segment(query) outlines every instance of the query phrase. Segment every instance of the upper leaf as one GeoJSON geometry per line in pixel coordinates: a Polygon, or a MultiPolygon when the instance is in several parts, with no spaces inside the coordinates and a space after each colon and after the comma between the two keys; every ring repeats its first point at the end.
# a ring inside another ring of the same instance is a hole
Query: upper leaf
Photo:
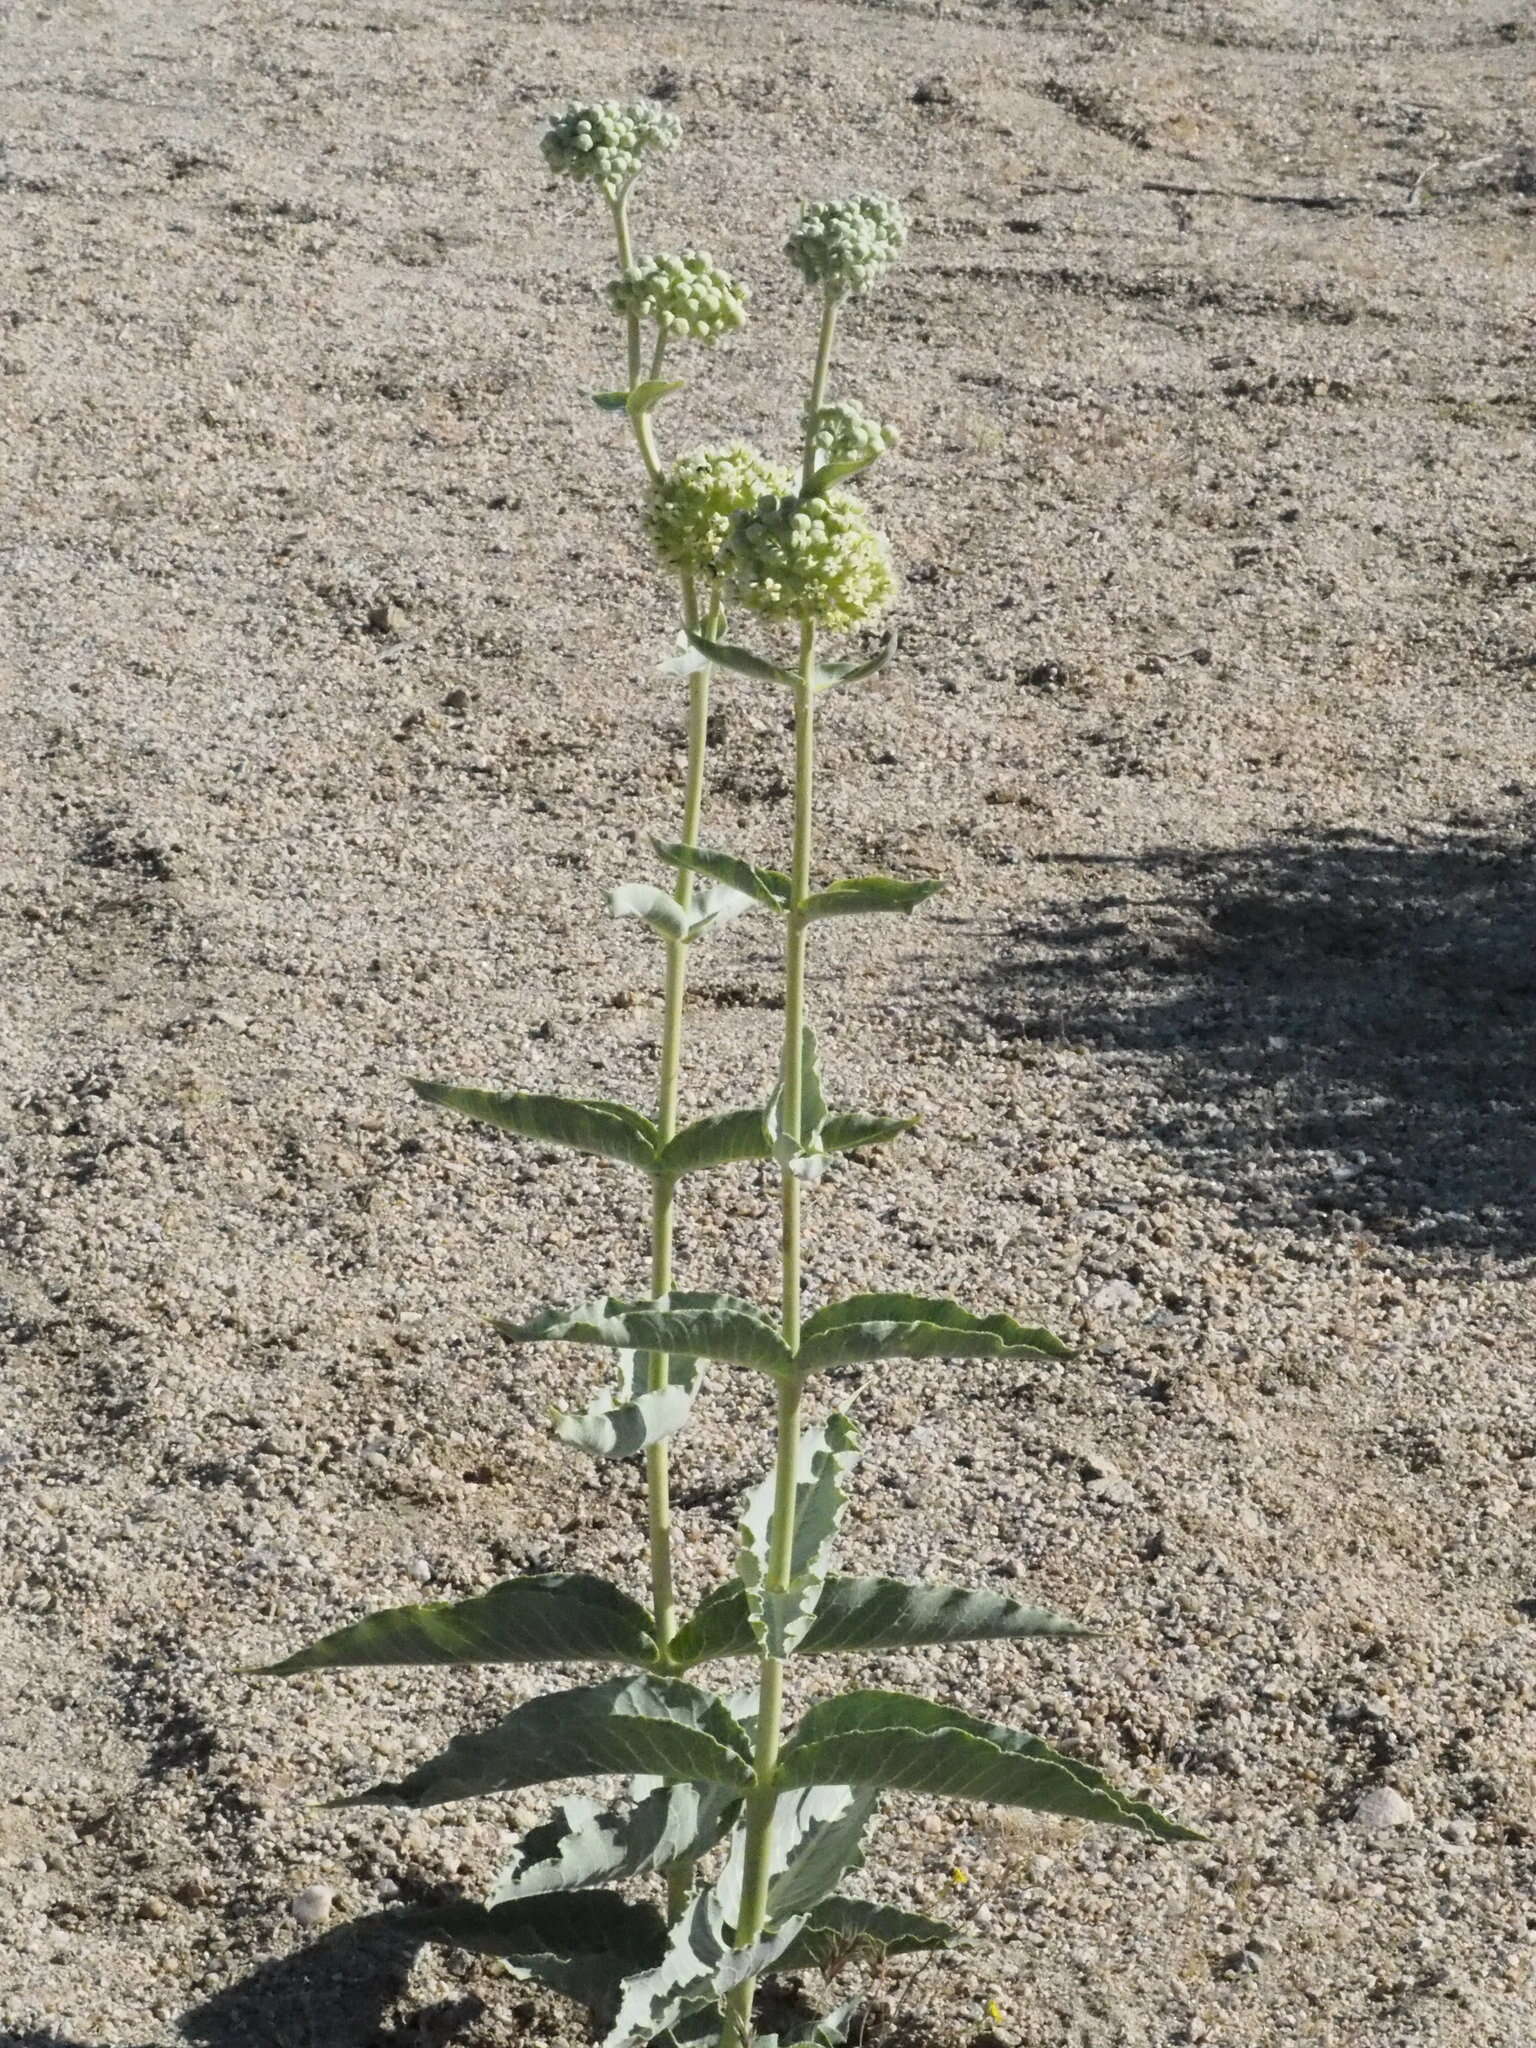
{"type": "Polygon", "coordinates": [[[919,1117],[897,1118],[885,1117],[854,1111],[829,1114],[821,1126],[820,1137],[823,1152],[830,1154],[884,1144],[917,1127],[919,1117]]]}
{"type": "Polygon", "coordinates": [[[767,1107],[767,1118],[773,1141],[773,1156],[798,1177],[813,1184],[821,1179],[826,1157],[820,1135],[827,1113],[816,1032],[808,1025],[803,1028],[800,1076],[800,1111],[797,1130],[790,1130],[785,1111],[787,1085],[782,1057],[779,1080],[767,1107]]]}
{"type": "MultiPolygon", "coordinates": [[[[769,1836],[769,1888],[767,1914],[769,1925],[816,1907],[848,1871],[863,1866],[863,1834],[878,1804],[879,1791],[848,1786],[817,1785],[784,1793],[777,1798],[769,1836]]],[[[738,1829],[717,1888],[727,1922],[734,1923],[738,1915],[745,1856],[745,1830],[738,1829]]]]}
{"type": "Polygon", "coordinates": [[[882,876],[846,878],[814,893],[806,900],[801,915],[808,921],[845,916],[886,912],[909,913],[919,904],[942,890],[944,883],[937,879],[909,882],[882,876]]]}
{"type": "Polygon", "coordinates": [[[827,1558],[846,1504],[845,1481],[858,1457],[858,1433],[844,1415],[832,1414],[822,1426],[803,1432],[798,1445],[791,1553],[787,1583],[779,1588],[769,1582],[769,1562],[773,1545],[775,1478],[771,1473],[751,1492],[741,1524],[737,1563],[753,1631],[763,1655],[781,1660],[792,1654],[809,1627],[824,1585],[827,1558]]]}
{"type": "Polygon", "coordinates": [[[341,1805],[382,1804],[421,1808],[561,1778],[638,1773],[745,1789],[753,1777],[745,1732],[717,1699],[677,1680],[639,1676],[542,1696],[514,1709],[489,1729],[458,1735],[440,1753],[397,1782],[385,1781],[341,1805]]]}
{"type": "Polygon", "coordinates": [[[610,913],[617,918],[637,917],[666,940],[692,942],[722,924],[758,907],[756,896],[725,884],[713,884],[698,893],[686,907],[669,892],[647,882],[630,882],[609,890],[606,900],[610,913]]]}
{"type": "Polygon", "coordinates": [[[718,850],[690,847],[678,842],[652,841],[657,856],[669,865],[702,874],[719,883],[749,895],[759,906],[778,911],[787,911],[792,895],[792,884],[789,876],[775,869],[758,866],[740,857],[718,850]]]}
{"type": "Polygon", "coordinates": [[[528,1832],[497,1876],[487,1897],[487,1905],[602,1884],[666,1868],[675,1863],[694,1864],[727,1833],[740,1807],[740,1796],[730,1788],[714,1785],[673,1784],[648,1787],[629,1808],[600,1810],[595,1803],[579,1796],[563,1803],[553,1818],[528,1832]]]}
{"type": "Polygon", "coordinates": [[[555,1411],[552,1422],[558,1439],[596,1458],[626,1459],[674,1435],[685,1424],[702,1382],[703,1368],[698,1358],[668,1357],[666,1385],[653,1391],[648,1353],[620,1350],[616,1363],[616,1385],[612,1392],[599,1392],[582,1412],[555,1411]]]}
{"type": "MultiPolygon", "coordinates": [[[[865,1654],[970,1641],[1084,1637],[1095,1631],[1041,1609],[1029,1607],[999,1592],[906,1582],[884,1577],[852,1577],[829,1573],[808,1630],[799,1645],[799,1655],[865,1654]]],[[[712,1591],[669,1644],[669,1658],[679,1669],[712,1659],[754,1654],[756,1647],[743,1586],[732,1579],[712,1591]]]]}
{"type": "Polygon", "coordinates": [[[656,1171],[669,1175],[704,1170],[742,1161],[766,1159],[772,1156],[772,1144],[762,1104],[747,1108],[720,1112],[685,1126],[656,1154],[656,1171]]]}
{"type": "Polygon", "coordinates": [[[889,635],[873,655],[857,659],[817,665],[813,679],[818,692],[841,683],[862,681],[881,671],[888,663],[895,649],[895,635],[889,635]]]}
{"type": "Polygon", "coordinates": [[[833,459],[817,468],[799,494],[804,498],[822,496],[836,485],[852,478],[872,466],[878,458],[877,452],[853,457],[833,459]]]}
{"type": "Polygon", "coordinates": [[[328,1635],[267,1669],[264,1675],[289,1676],[322,1669],[388,1665],[497,1664],[590,1660],[649,1665],[655,1660],[654,1622],[646,1610],[618,1587],[585,1572],[516,1577],[462,1601],[390,1608],[328,1635]]]}
{"type": "Polygon", "coordinates": [[[769,681],[797,687],[799,679],[793,671],[782,667],[739,646],[710,639],[698,633],[688,632],[688,638],[692,646],[714,665],[759,681],[769,681]]]}
{"type": "Polygon", "coordinates": [[[1036,1736],[990,1724],[940,1704],[899,1692],[852,1692],[811,1706],[780,1757],[778,1780],[782,1785],[848,1783],[984,1801],[1137,1829],[1161,1841],[1203,1839],[1195,1832],[1118,1789],[1097,1768],[1059,1753],[1036,1736]]]}
{"type": "Polygon", "coordinates": [[[600,409],[611,412],[627,412],[633,417],[641,417],[653,410],[665,397],[686,387],[684,381],[646,380],[630,390],[605,391],[593,394],[593,401],[600,409]]]}
{"type": "Polygon", "coordinates": [[[655,1967],[624,1982],[617,2014],[600,2048],[638,2048],[694,2013],[717,2007],[732,1989],[770,1967],[801,1932],[801,1920],[793,1919],[740,1951],[731,1946],[719,1899],[712,1888],[698,1892],[671,1931],[666,1953],[655,1967]]]}
{"type": "Polygon", "coordinates": [[[888,1358],[1070,1356],[1070,1349],[1044,1329],[1023,1326],[1001,1313],[980,1319],[947,1299],[901,1294],[867,1294],[822,1307],[805,1322],[796,1367],[803,1375],[841,1365],[868,1362],[888,1358]]]}
{"type": "Polygon", "coordinates": [[[831,1973],[850,1963],[876,1964],[891,1957],[948,1948],[964,1941],[963,1930],[930,1916],[838,1895],[824,1900],[812,1910],[795,1942],[779,1957],[778,1968],[785,1973],[812,1967],[831,1973]]]}
{"type": "Polygon", "coordinates": [[[564,1309],[546,1309],[522,1325],[498,1320],[492,1325],[510,1342],[558,1341],[658,1352],[743,1365],[781,1378],[790,1374],[794,1365],[783,1337],[752,1305],[728,1294],[674,1292],[654,1303],[603,1298],[564,1309]]]}
{"type": "Polygon", "coordinates": [[[587,2006],[606,2024],[618,2006],[622,1978],[652,1966],[666,1948],[667,1932],[655,1907],[626,1900],[612,1892],[586,1892],[573,1897],[529,1897],[488,1908],[463,1901],[427,1909],[416,1920],[428,1937],[503,1960],[515,1976],[540,1983],[587,2006]]]}
{"type": "Polygon", "coordinates": [[[653,1120],[626,1106],[605,1101],[530,1093],[507,1093],[456,1087],[417,1079],[410,1084],[422,1099],[524,1137],[609,1158],[646,1170],[652,1166],[657,1134],[653,1120]]]}

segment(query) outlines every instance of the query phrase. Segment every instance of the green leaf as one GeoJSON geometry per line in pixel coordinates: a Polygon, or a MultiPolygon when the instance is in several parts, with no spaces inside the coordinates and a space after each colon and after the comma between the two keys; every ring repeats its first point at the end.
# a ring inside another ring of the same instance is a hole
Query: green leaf
{"type": "Polygon", "coordinates": [[[825,1580],[827,1559],[847,1502],[846,1479],[858,1457],[859,1434],[845,1416],[833,1413],[823,1426],[802,1432],[798,1448],[791,1553],[787,1585],[779,1589],[767,1583],[773,1540],[775,1477],[770,1473],[751,1494],[742,1520],[737,1562],[753,1631],[763,1655],[783,1660],[793,1652],[809,1628],[825,1580]]]}
{"type": "Polygon", "coordinates": [[[639,1676],[542,1696],[514,1709],[489,1729],[460,1735],[401,1781],[381,1783],[339,1805],[381,1804],[419,1809],[459,1799],[481,1797],[555,1779],[638,1773],[745,1788],[753,1777],[746,1735],[718,1700],[678,1680],[639,1676]]]}
{"type": "Polygon", "coordinates": [[[835,459],[824,464],[814,472],[800,494],[804,498],[824,495],[826,491],[870,468],[879,457],[872,455],[835,459]]]}
{"type": "Polygon", "coordinates": [[[891,1358],[1071,1356],[1070,1349],[1045,1330],[1023,1326],[1004,1314],[979,1318],[949,1300],[902,1294],[860,1295],[818,1310],[805,1324],[795,1367],[803,1375],[838,1366],[891,1358]]]}
{"type": "Polygon", "coordinates": [[[570,1891],[662,1870],[675,1863],[694,1864],[725,1836],[740,1809],[740,1797],[730,1788],[713,1785],[654,1785],[648,1780],[636,1780],[637,1800],[627,1808],[603,1809],[581,1796],[562,1803],[554,1817],[526,1834],[496,1878],[487,1897],[488,1906],[556,1891],[570,1891]]]}
{"type": "Polygon", "coordinates": [[[801,1920],[794,1919],[743,1950],[732,1949],[718,1898],[712,1889],[698,1892],[671,1931],[666,1953],[655,1967],[624,1982],[617,2014],[600,2048],[638,2048],[693,2014],[715,2008],[739,1984],[771,1967],[801,1932],[801,1920]]]}
{"type": "Polygon", "coordinates": [[[651,1615],[621,1589],[592,1574],[554,1574],[515,1577],[462,1601],[390,1608],[335,1632],[267,1669],[263,1675],[290,1676],[323,1669],[373,1666],[503,1664],[589,1660],[651,1665],[656,1654],[651,1615]]]}
{"type": "Polygon", "coordinates": [[[887,1143],[918,1126],[919,1117],[898,1118],[884,1117],[858,1112],[842,1112],[827,1116],[820,1133],[822,1149],[829,1155],[887,1143]]]}
{"type": "Polygon", "coordinates": [[[773,1137],[773,1156],[803,1181],[814,1184],[820,1180],[826,1163],[820,1134],[827,1115],[816,1033],[807,1025],[802,1032],[800,1117],[798,1131],[788,1129],[784,1115],[786,1087],[782,1057],[778,1084],[767,1106],[768,1124],[773,1137]]]}
{"type": "Polygon", "coordinates": [[[633,417],[640,417],[649,413],[667,396],[686,388],[683,381],[648,380],[629,390],[607,391],[593,394],[593,402],[601,409],[608,412],[627,412],[633,417]]]}
{"type": "Polygon", "coordinates": [[[665,1950],[668,1932],[654,1907],[625,1900],[613,1892],[584,1892],[571,1897],[551,1896],[522,1899],[488,1908],[461,1901],[426,1910],[417,1920],[427,1938],[448,1942],[474,1953],[501,1958],[517,1978],[538,1982],[587,2006],[606,2024],[618,2007],[622,1979],[651,1967],[665,1950]]]}
{"type": "Polygon", "coordinates": [[[962,1930],[949,1923],[907,1910],[844,1897],[824,1899],[811,1913],[796,1940],[778,1960],[777,1968],[784,1973],[811,1968],[833,1973],[851,1963],[876,1964],[889,1958],[952,1947],[966,1940],[962,1930]]]}
{"type": "Polygon", "coordinates": [[[706,1170],[743,1161],[772,1158],[773,1146],[762,1104],[747,1108],[724,1111],[695,1121],[681,1129],[657,1154],[655,1164],[657,1172],[670,1175],[706,1170]]]}
{"type": "Polygon", "coordinates": [[[650,1385],[649,1354],[621,1349],[616,1362],[616,1384],[612,1393],[600,1393],[580,1413],[556,1411],[553,1417],[554,1432],[561,1441],[596,1458],[623,1459],[634,1457],[651,1445],[674,1436],[686,1421],[703,1380],[703,1366],[697,1358],[668,1357],[667,1385],[653,1392],[650,1385]]]}
{"type": "MultiPolygon", "coordinates": [[[[868,1788],[817,1785],[785,1793],[777,1799],[769,1837],[768,1925],[776,1924],[795,1915],[812,1911],[834,1888],[848,1871],[863,1866],[863,1835],[879,1801],[879,1792],[868,1788]]],[[[736,1920],[744,1864],[745,1830],[737,1830],[718,1888],[727,1920],[736,1920]]]]}
{"type": "Polygon", "coordinates": [[[755,680],[782,683],[793,687],[798,685],[799,679],[793,671],[784,668],[739,646],[710,639],[696,632],[688,632],[689,643],[713,665],[755,680]]]}
{"type": "Polygon", "coordinates": [[[1095,1767],[1057,1752],[1038,1737],[985,1722],[934,1702],[898,1692],[851,1692],[811,1706],[780,1757],[778,1781],[783,1786],[842,1783],[927,1793],[941,1798],[978,1800],[1136,1829],[1160,1841],[1196,1840],[1204,1837],[1118,1789],[1095,1767]]]}
{"type": "Polygon", "coordinates": [[[548,1309],[521,1325],[497,1320],[492,1325],[509,1342],[559,1341],[656,1352],[746,1366],[781,1378],[793,1373],[793,1362],[781,1334],[749,1303],[725,1294],[674,1292],[656,1302],[597,1299],[566,1309],[548,1309]]]}
{"type": "MultiPolygon", "coordinates": [[[[990,1591],[907,1582],[883,1577],[856,1577],[828,1574],[809,1629],[799,1644],[799,1655],[882,1653],[891,1650],[946,1645],[963,1641],[1086,1637],[1098,1631],[990,1591]]],[[[669,1659],[679,1670],[713,1659],[757,1653],[744,1588],[735,1578],[714,1589],[669,1644],[669,1659]]]]}
{"type": "Polygon", "coordinates": [[[424,1100],[526,1138],[601,1156],[647,1170],[652,1166],[657,1130],[651,1119],[625,1105],[599,1100],[527,1093],[507,1093],[455,1087],[423,1080],[412,1080],[411,1087],[424,1100]]]}
{"type": "Polygon", "coordinates": [[[748,895],[763,908],[786,912],[791,899],[792,887],[790,877],[772,868],[759,867],[739,857],[716,850],[689,847],[680,843],[655,840],[651,842],[659,858],[671,866],[689,870],[748,895]]]}
{"type": "Polygon", "coordinates": [[[686,633],[680,632],[677,636],[677,652],[658,664],[657,673],[674,679],[685,679],[708,670],[710,665],[707,658],[689,644],[686,633]]]}
{"type": "Polygon", "coordinates": [[[606,902],[610,914],[616,918],[638,918],[664,938],[684,941],[691,936],[692,918],[670,893],[655,885],[632,881],[607,891],[606,902]]]}
{"type": "Polygon", "coordinates": [[[833,687],[838,684],[865,680],[879,672],[887,665],[896,647],[895,635],[889,635],[873,655],[859,659],[817,665],[813,679],[814,684],[818,691],[833,687]]]}
{"type": "Polygon", "coordinates": [[[909,913],[919,904],[939,892],[945,884],[939,880],[904,882],[891,877],[872,876],[843,879],[809,896],[802,912],[806,922],[827,918],[888,912],[909,913]]]}

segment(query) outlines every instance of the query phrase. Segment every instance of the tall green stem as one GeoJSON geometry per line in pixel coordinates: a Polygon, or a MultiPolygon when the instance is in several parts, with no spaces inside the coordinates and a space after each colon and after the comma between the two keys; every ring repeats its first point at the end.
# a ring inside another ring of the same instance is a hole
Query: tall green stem
{"type": "MultiPolygon", "coordinates": [[[[803,623],[795,704],[795,797],[791,908],[787,921],[783,1077],[783,1126],[792,1133],[800,1130],[804,1074],[806,923],[802,909],[811,892],[811,849],[814,784],[814,698],[815,626],[803,623]]],[[[779,1659],[765,1655],[760,1664],[754,1785],[746,1800],[742,1894],[735,1935],[736,1947],[748,1947],[761,1936],[767,1915],[771,1842],[782,1726],[784,1667],[779,1659]]],[[[778,1389],[774,1505],[766,1582],[769,1592],[786,1590],[792,1574],[795,1501],[799,1467],[801,1394],[799,1384],[786,1379],[778,1389]]],[[[782,1325],[790,1350],[798,1348],[801,1313],[801,1182],[787,1163],[781,1170],[782,1325]]],[[[755,1980],[746,1981],[728,1996],[721,2048],[743,2048],[750,2041],[755,1980]]],[[[824,384],[825,364],[818,361],[818,384],[824,384]]]]}

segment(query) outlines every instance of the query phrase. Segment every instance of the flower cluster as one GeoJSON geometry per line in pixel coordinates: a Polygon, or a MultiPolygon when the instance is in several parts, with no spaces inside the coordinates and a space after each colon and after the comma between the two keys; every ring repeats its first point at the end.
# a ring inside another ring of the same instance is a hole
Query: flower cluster
{"type": "Polygon", "coordinates": [[[895,594],[896,581],[887,544],[857,499],[837,490],[809,499],[791,495],[767,496],[732,520],[720,562],[732,594],[744,605],[768,617],[817,624],[832,630],[844,630],[878,614],[895,594]]]}
{"type": "Polygon", "coordinates": [[[641,100],[622,104],[610,101],[572,106],[551,125],[540,144],[546,161],[553,172],[595,183],[610,202],[618,199],[642,169],[646,155],[677,147],[682,130],[676,117],[652,101],[641,100]]]}
{"type": "Polygon", "coordinates": [[[808,284],[840,296],[858,296],[868,291],[896,260],[907,238],[907,223],[900,207],[893,201],[877,195],[862,195],[847,200],[822,202],[805,207],[786,244],[786,252],[808,284]]]}
{"type": "Polygon", "coordinates": [[[840,403],[825,406],[805,416],[804,424],[811,448],[813,465],[817,467],[833,462],[871,463],[891,450],[899,438],[895,428],[868,417],[852,404],[840,403]]]}
{"type": "Polygon", "coordinates": [[[690,337],[708,342],[740,327],[745,319],[749,288],[737,284],[706,255],[690,253],[679,256],[653,257],[629,269],[607,289],[610,302],[616,312],[655,321],[663,333],[674,338],[690,337]]]}
{"type": "Polygon", "coordinates": [[[701,574],[712,571],[729,533],[733,515],[791,488],[791,474],[742,443],[723,447],[698,450],[679,458],[654,488],[647,519],[648,529],[661,560],[685,574],[701,574]]]}

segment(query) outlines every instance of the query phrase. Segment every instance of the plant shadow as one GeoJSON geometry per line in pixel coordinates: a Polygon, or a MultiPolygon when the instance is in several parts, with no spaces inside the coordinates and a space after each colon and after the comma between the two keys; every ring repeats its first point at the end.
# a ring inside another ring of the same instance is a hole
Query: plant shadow
{"type": "Polygon", "coordinates": [[[1159,850],[1142,856],[1046,856],[1035,871],[1100,870],[1110,886],[1101,894],[1048,897],[1015,922],[987,974],[990,1025],[1001,1037],[1087,1044],[1141,1075],[1153,1098],[1145,1134],[1259,1221],[1305,1227],[1342,1214],[1398,1242],[1514,1258],[1536,1247],[1536,861],[1530,832],[1470,820],[1409,841],[1355,832],[1312,832],[1224,851],[1159,850]]]}

